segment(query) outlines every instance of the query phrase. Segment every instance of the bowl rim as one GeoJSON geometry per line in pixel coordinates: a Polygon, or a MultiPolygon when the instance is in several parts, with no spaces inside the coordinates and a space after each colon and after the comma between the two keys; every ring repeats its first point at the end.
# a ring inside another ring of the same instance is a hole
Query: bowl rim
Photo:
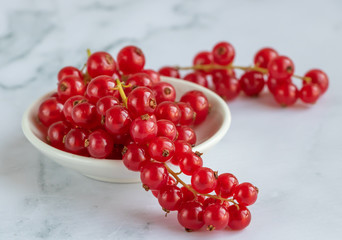
{"type": "MultiPolygon", "coordinates": [[[[40,97],[32,103],[29,106],[25,111],[22,118],[21,124],[22,130],[25,136],[36,148],[49,155],[53,155],[60,158],[64,158],[70,160],[75,161],[83,165],[96,165],[100,162],[104,164],[114,165],[121,166],[122,164],[121,159],[97,159],[97,158],[81,156],[58,149],[46,143],[40,139],[35,135],[31,129],[31,124],[30,117],[31,113],[36,105],[53,92],[56,92],[53,90],[40,97]]],[[[167,80],[167,82],[182,81],[182,84],[189,87],[189,88],[194,87],[198,90],[203,92],[207,96],[209,95],[217,100],[222,107],[224,112],[223,115],[224,115],[222,125],[220,129],[211,137],[193,148],[193,151],[197,151],[197,148],[206,149],[220,141],[224,137],[228,130],[231,124],[231,113],[229,108],[227,104],[221,97],[211,90],[200,85],[181,79],[169,77],[161,76],[161,81],[167,80]]]]}

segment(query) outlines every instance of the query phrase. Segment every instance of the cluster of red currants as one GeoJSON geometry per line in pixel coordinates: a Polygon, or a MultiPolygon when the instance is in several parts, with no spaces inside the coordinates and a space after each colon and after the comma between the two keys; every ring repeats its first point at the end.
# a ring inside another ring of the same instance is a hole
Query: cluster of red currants
{"type": "Polygon", "coordinates": [[[285,56],[279,55],[277,51],[271,48],[262,48],[254,55],[254,65],[246,67],[233,65],[235,54],[235,49],[229,42],[219,42],[214,47],[212,51],[203,51],[197,54],[193,60],[193,66],[189,67],[164,67],[159,70],[160,75],[181,78],[179,70],[195,70],[184,76],[184,80],[190,81],[212,89],[214,91],[227,101],[235,99],[242,91],[248,96],[254,97],[259,95],[267,84],[268,89],[278,103],[283,106],[293,105],[299,97],[305,103],[314,104],[327,89],[329,84],[328,76],[322,71],[318,69],[309,70],[303,77],[294,75],[295,66],[291,59],[285,56]],[[299,91],[296,86],[292,83],[292,78],[298,78],[302,80],[302,86],[299,91]],[[235,69],[239,69],[245,71],[239,78],[236,77],[235,69]]]}
{"type": "Polygon", "coordinates": [[[196,134],[192,127],[203,122],[209,113],[209,103],[206,97],[202,92],[193,90],[186,93],[181,97],[180,102],[175,102],[176,94],[174,87],[169,83],[161,82],[159,74],[152,70],[144,69],[145,59],[143,52],[135,46],[127,46],[120,50],[117,56],[117,61],[107,52],[88,53],[89,57],[84,67],[80,70],[74,67],[64,67],[59,71],[57,92],[53,94],[41,103],[38,112],[38,119],[46,128],[47,141],[56,148],[75,154],[97,158],[122,159],[124,164],[129,170],[140,172],[144,190],[151,190],[158,200],[165,212],[178,211],[178,220],[188,231],[200,229],[205,224],[209,230],[222,229],[228,227],[235,230],[245,228],[250,223],[251,215],[247,207],[256,201],[258,191],[256,187],[249,183],[239,183],[233,174],[225,173],[220,175],[209,168],[203,166],[203,161],[199,152],[193,152],[192,148],[196,142],[196,134]],[[182,173],[191,176],[191,186],[185,183],[178,177],[182,173]],[[181,172],[176,174],[169,166],[168,161],[180,167],[181,172]],[[213,191],[217,195],[209,195],[213,191]]]}

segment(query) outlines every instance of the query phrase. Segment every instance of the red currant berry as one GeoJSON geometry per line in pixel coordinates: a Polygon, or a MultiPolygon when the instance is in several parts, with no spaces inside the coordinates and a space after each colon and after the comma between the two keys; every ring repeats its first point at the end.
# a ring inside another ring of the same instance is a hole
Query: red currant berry
{"type": "Polygon", "coordinates": [[[191,178],[191,184],[194,189],[199,193],[203,194],[207,194],[211,192],[216,188],[217,182],[217,173],[215,173],[212,169],[204,167],[199,167],[193,174],[191,178]]]}
{"type": "Polygon", "coordinates": [[[149,144],[148,150],[150,157],[157,161],[161,162],[165,162],[171,159],[173,156],[175,152],[175,147],[172,141],[169,139],[165,137],[157,137],[153,139],[152,139],[149,144]]]}
{"type": "Polygon", "coordinates": [[[120,103],[118,99],[112,96],[104,96],[97,101],[96,106],[97,111],[99,115],[103,116],[105,115],[107,110],[114,106],[119,105],[120,103]]]}
{"type": "Polygon", "coordinates": [[[69,98],[76,95],[84,95],[86,89],[84,84],[82,80],[78,77],[72,76],[66,76],[59,82],[57,90],[58,94],[60,100],[64,102],[69,98]]]}
{"type": "Polygon", "coordinates": [[[64,147],[63,139],[65,135],[69,132],[70,128],[66,123],[62,121],[59,121],[54,123],[48,128],[47,137],[48,143],[49,143],[54,147],[59,149],[63,149],[64,147]]]}
{"type": "Polygon", "coordinates": [[[84,96],[78,95],[77,95],[69,98],[64,104],[63,110],[64,116],[67,121],[71,123],[73,123],[72,117],[72,113],[73,107],[80,103],[87,102],[87,100],[84,96]]]}
{"type": "Polygon", "coordinates": [[[214,62],[221,65],[227,65],[232,63],[234,59],[235,55],[235,50],[233,46],[230,43],[226,42],[218,42],[214,47],[212,51],[214,62]]]}
{"type": "Polygon", "coordinates": [[[85,145],[91,157],[98,158],[107,158],[112,153],[114,145],[113,141],[111,137],[106,131],[100,129],[91,133],[88,138],[85,142],[85,145]]]}
{"type": "Polygon", "coordinates": [[[216,230],[220,230],[226,228],[228,224],[229,219],[229,215],[227,209],[221,205],[219,204],[210,204],[205,210],[203,214],[203,219],[206,226],[207,226],[207,230],[211,231],[215,229],[216,230]]]}
{"type": "Polygon", "coordinates": [[[177,140],[183,140],[187,142],[192,146],[195,146],[197,138],[195,132],[191,127],[183,125],[181,126],[176,126],[178,134],[177,140]]]}
{"type": "Polygon", "coordinates": [[[118,54],[117,56],[117,60],[119,68],[124,74],[131,74],[139,72],[142,70],[145,64],[145,57],[141,49],[135,46],[127,46],[123,48],[122,48],[118,54]]]}
{"type": "Polygon", "coordinates": [[[124,165],[130,170],[133,171],[140,171],[142,165],[145,161],[149,161],[150,159],[148,155],[146,154],[146,150],[142,147],[134,143],[132,143],[123,149],[123,157],[122,157],[124,165]]]}
{"type": "Polygon", "coordinates": [[[315,84],[307,84],[302,87],[302,88],[299,92],[299,96],[302,101],[306,103],[314,104],[318,99],[319,98],[321,93],[321,89],[320,89],[319,85],[315,84]]]}
{"type": "Polygon", "coordinates": [[[160,189],[158,197],[158,201],[163,210],[167,212],[177,210],[179,210],[181,204],[183,199],[182,198],[182,194],[181,190],[177,186],[171,185],[166,185],[160,189]]]}
{"type": "Polygon", "coordinates": [[[192,152],[192,148],[190,144],[183,140],[177,140],[174,142],[175,148],[175,154],[171,160],[171,163],[175,165],[178,165],[179,163],[179,161],[183,153],[190,153],[192,152]]]}
{"type": "Polygon", "coordinates": [[[235,186],[234,193],[233,197],[238,203],[242,205],[247,206],[254,204],[257,199],[258,191],[258,190],[255,186],[250,183],[245,182],[235,186]]]}
{"type": "Polygon", "coordinates": [[[179,71],[175,68],[167,66],[160,68],[158,72],[161,76],[163,76],[176,78],[180,78],[181,77],[179,71]]]}
{"type": "Polygon", "coordinates": [[[294,65],[291,59],[285,56],[277,56],[279,57],[275,57],[268,65],[268,70],[270,77],[278,79],[286,79],[290,78],[293,74],[295,69],[294,66],[294,65]]]}
{"type": "Polygon", "coordinates": [[[157,105],[156,100],[153,93],[149,88],[145,87],[137,87],[128,95],[127,100],[127,105],[128,109],[132,115],[134,117],[138,117],[145,114],[153,114],[157,105]]]}
{"type": "Polygon", "coordinates": [[[87,71],[89,75],[93,78],[102,75],[112,76],[116,71],[117,65],[116,67],[116,62],[110,54],[106,52],[95,52],[89,56],[87,63],[87,71]]]}
{"type": "Polygon", "coordinates": [[[85,141],[87,138],[88,134],[84,129],[76,128],[75,129],[71,129],[65,136],[64,141],[65,148],[68,152],[81,155],[85,155],[86,152],[85,141]]]}
{"type": "Polygon", "coordinates": [[[281,85],[285,84],[289,84],[293,82],[292,81],[291,78],[286,79],[282,80],[276,79],[269,76],[267,82],[267,86],[269,90],[273,95],[274,93],[276,88],[281,85]]]}
{"type": "Polygon", "coordinates": [[[203,203],[204,210],[205,209],[209,206],[213,204],[217,204],[221,205],[227,209],[229,206],[229,201],[223,201],[223,203],[220,199],[216,199],[209,197],[205,199],[203,203]]]}
{"type": "Polygon", "coordinates": [[[152,88],[152,90],[155,96],[156,100],[158,104],[164,101],[169,101],[174,102],[176,98],[176,93],[175,89],[171,84],[164,82],[158,82],[160,83],[156,83],[152,88]]]}
{"type": "Polygon", "coordinates": [[[178,222],[184,227],[186,231],[190,231],[197,230],[201,229],[204,224],[203,217],[203,208],[201,203],[194,201],[190,201],[192,202],[185,202],[185,203],[181,205],[180,210],[179,208],[177,219],[178,217],[178,222]]]}
{"type": "Polygon", "coordinates": [[[198,169],[203,166],[203,161],[201,157],[201,153],[197,152],[193,153],[194,152],[189,152],[181,154],[178,155],[179,161],[179,166],[181,171],[185,174],[190,176],[198,169]]]}
{"type": "Polygon", "coordinates": [[[262,68],[267,68],[270,61],[272,61],[274,58],[278,57],[278,54],[274,49],[270,48],[266,48],[268,47],[260,49],[255,55],[254,58],[254,62],[255,66],[262,68]]]}
{"type": "Polygon", "coordinates": [[[246,71],[241,77],[239,81],[240,81],[240,85],[243,92],[248,96],[257,96],[263,90],[265,83],[264,77],[262,73],[255,71],[246,71]]]}
{"type": "Polygon", "coordinates": [[[180,101],[183,102],[189,103],[193,109],[196,113],[196,118],[194,124],[197,125],[203,122],[206,118],[209,112],[209,104],[208,100],[205,95],[201,92],[196,90],[193,90],[188,92],[183,95],[180,101]]]}
{"type": "Polygon", "coordinates": [[[164,165],[161,163],[151,162],[147,162],[144,164],[142,164],[141,168],[141,172],[140,176],[143,187],[147,190],[151,189],[152,190],[159,190],[164,186],[167,184],[168,178],[168,172],[164,165]]]}
{"type": "Polygon", "coordinates": [[[148,74],[142,73],[136,73],[129,76],[126,82],[126,85],[131,85],[131,87],[125,89],[125,92],[129,92],[133,89],[139,86],[144,86],[150,88],[152,87],[153,83],[151,79],[148,74]]]}
{"type": "Polygon", "coordinates": [[[132,123],[130,129],[130,135],[134,142],[141,144],[147,143],[157,136],[158,129],[156,121],[151,118],[148,114],[145,114],[140,117],[136,118],[132,123]]]}
{"type": "Polygon", "coordinates": [[[156,83],[160,82],[160,77],[159,73],[153,70],[149,69],[145,69],[140,72],[147,74],[151,79],[153,83],[154,84],[158,84],[156,83]]]}
{"type": "Polygon", "coordinates": [[[59,71],[58,76],[58,82],[59,82],[65,78],[67,76],[74,76],[80,78],[82,81],[83,77],[82,74],[79,69],[76,68],[71,66],[67,66],[63,68],[59,71]]]}
{"type": "Polygon", "coordinates": [[[58,102],[56,98],[48,98],[40,104],[38,111],[38,120],[46,126],[49,126],[53,123],[63,120],[63,104],[59,102],[58,102]]]}
{"type": "MultiPolygon", "coordinates": [[[[213,54],[211,52],[207,51],[201,51],[203,52],[199,52],[194,58],[193,61],[193,65],[208,65],[213,63],[213,54]]],[[[198,72],[207,73],[211,71],[198,70],[198,72]]]]}
{"type": "Polygon", "coordinates": [[[184,77],[183,79],[200,85],[205,87],[208,88],[208,80],[207,80],[205,75],[199,72],[192,72],[194,73],[190,73],[185,76],[184,77]]]}
{"type": "Polygon", "coordinates": [[[184,125],[185,125],[189,126],[193,124],[196,118],[196,114],[190,104],[182,102],[178,102],[177,104],[179,108],[181,113],[181,117],[179,123],[179,124],[184,125]]]}
{"type": "Polygon", "coordinates": [[[285,107],[285,106],[289,106],[294,104],[297,101],[298,97],[298,91],[295,85],[291,83],[289,84],[283,84],[277,87],[274,92],[274,97],[277,102],[281,105],[285,107]]]}
{"type": "Polygon", "coordinates": [[[231,197],[233,194],[234,188],[239,184],[237,178],[232,174],[229,173],[219,174],[217,181],[217,186],[215,190],[215,191],[217,195],[222,197],[225,198],[231,197]]]}
{"type": "Polygon", "coordinates": [[[238,80],[234,77],[228,76],[230,75],[226,75],[219,80],[214,81],[214,88],[216,93],[220,96],[226,101],[230,101],[236,98],[240,93],[241,88],[239,80],[238,80]]]}
{"type": "Polygon", "coordinates": [[[251,213],[245,206],[239,205],[240,206],[232,205],[228,207],[229,218],[228,227],[233,230],[241,230],[245,228],[250,224],[251,218],[251,213]]]}
{"type": "Polygon", "coordinates": [[[179,122],[181,117],[181,112],[177,104],[177,103],[169,101],[165,101],[157,105],[155,112],[155,116],[156,114],[157,119],[164,119],[169,120],[175,124],[176,126],[179,122]]]}
{"type": "Polygon", "coordinates": [[[93,129],[98,126],[100,125],[100,120],[101,122],[100,116],[97,112],[96,107],[93,105],[87,102],[83,102],[78,104],[73,107],[72,113],[72,117],[73,123],[77,124],[76,125],[86,129],[93,129]]]}
{"type": "MultiPolygon", "coordinates": [[[[328,77],[325,72],[322,71],[318,69],[312,69],[305,74],[305,77],[307,77],[311,79],[310,83],[314,84],[318,84],[319,88],[320,86],[321,94],[325,93],[328,88],[329,84],[329,80],[328,77]]],[[[308,83],[305,80],[303,83],[304,85],[308,83]]]]}
{"type": "Polygon", "coordinates": [[[219,81],[224,78],[228,78],[226,77],[228,76],[236,78],[236,74],[234,70],[235,69],[213,69],[211,73],[212,79],[214,83],[217,81],[219,81]]]}
{"type": "Polygon", "coordinates": [[[102,75],[92,79],[92,81],[88,84],[87,91],[87,96],[90,102],[94,104],[96,104],[99,99],[105,96],[113,96],[114,94],[117,90],[113,90],[116,85],[116,84],[113,78],[108,76],[102,75]]]}
{"type": "MultiPolygon", "coordinates": [[[[123,106],[117,105],[106,111],[105,120],[105,127],[108,132],[116,136],[120,136],[119,141],[127,134],[130,128],[132,121],[130,116],[127,110],[123,106]]],[[[119,142],[117,141],[113,140],[115,141],[113,142],[119,142]]]]}
{"type": "Polygon", "coordinates": [[[158,131],[157,136],[161,136],[166,137],[172,141],[173,141],[176,139],[177,135],[177,131],[176,127],[171,121],[163,119],[159,120],[157,122],[158,131]]]}

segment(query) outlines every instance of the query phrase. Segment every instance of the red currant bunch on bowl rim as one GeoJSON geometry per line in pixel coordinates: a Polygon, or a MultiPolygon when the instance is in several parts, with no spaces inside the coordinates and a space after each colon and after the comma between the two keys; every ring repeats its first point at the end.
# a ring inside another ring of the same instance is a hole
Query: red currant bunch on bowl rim
{"type": "Polygon", "coordinates": [[[254,57],[252,66],[239,66],[234,64],[235,50],[231,43],[223,41],[216,44],[211,51],[202,51],[195,55],[192,66],[186,67],[164,67],[159,70],[159,73],[164,76],[177,77],[181,77],[179,70],[191,70],[192,72],[186,74],[182,79],[193,82],[213,90],[224,99],[228,101],[232,100],[239,96],[241,92],[250,97],[256,97],[266,89],[273,95],[275,101],[284,107],[292,105],[296,103],[298,99],[307,104],[313,104],[327,91],[329,84],[329,80],[327,74],[319,69],[312,69],[308,71],[302,76],[295,75],[295,66],[293,62],[290,58],[279,53],[272,48],[268,47],[263,48],[256,52],[254,57]],[[238,78],[234,70],[242,70],[243,72],[238,78]],[[293,84],[293,79],[300,79],[299,85],[293,84]]]}

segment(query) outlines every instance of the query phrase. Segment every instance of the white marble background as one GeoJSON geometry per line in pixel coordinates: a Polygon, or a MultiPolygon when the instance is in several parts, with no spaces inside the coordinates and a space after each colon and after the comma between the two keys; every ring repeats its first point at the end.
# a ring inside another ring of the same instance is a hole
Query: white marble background
{"type": "Polygon", "coordinates": [[[0,133],[0,239],[202,239],[341,239],[342,229],[342,175],[342,147],[341,143],[342,101],[341,43],[342,39],[342,2],[337,0],[313,1],[274,1],[270,0],[226,1],[151,1],[100,1],[90,0],[76,1],[12,0],[2,1],[0,11],[0,108],[1,112],[0,133]],[[115,55],[120,48],[127,44],[135,44],[141,47],[147,56],[147,67],[157,68],[166,64],[190,65],[193,55],[200,50],[209,49],[219,40],[226,40],[234,44],[237,52],[236,64],[250,64],[255,51],[264,46],[273,46],[281,53],[290,56],[296,64],[296,73],[301,74],[312,67],[320,67],[330,75],[331,84],[327,94],[314,106],[297,105],[286,109],[279,108],[267,93],[256,100],[241,96],[229,105],[233,118],[232,126],[225,138],[210,152],[205,156],[206,164],[211,167],[236,174],[240,180],[254,182],[260,189],[259,199],[251,209],[253,219],[251,224],[246,230],[239,232],[224,231],[187,233],[178,225],[175,213],[165,218],[153,196],[145,193],[139,184],[118,185],[94,181],[70,170],[65,169],[42,156],[24,137],[20,128],[21,117],[26,107],[39,96],[56,87],[56,74],[63,65],[81,66],[85,60],[85,49],[106,50],[115,55]]]}

